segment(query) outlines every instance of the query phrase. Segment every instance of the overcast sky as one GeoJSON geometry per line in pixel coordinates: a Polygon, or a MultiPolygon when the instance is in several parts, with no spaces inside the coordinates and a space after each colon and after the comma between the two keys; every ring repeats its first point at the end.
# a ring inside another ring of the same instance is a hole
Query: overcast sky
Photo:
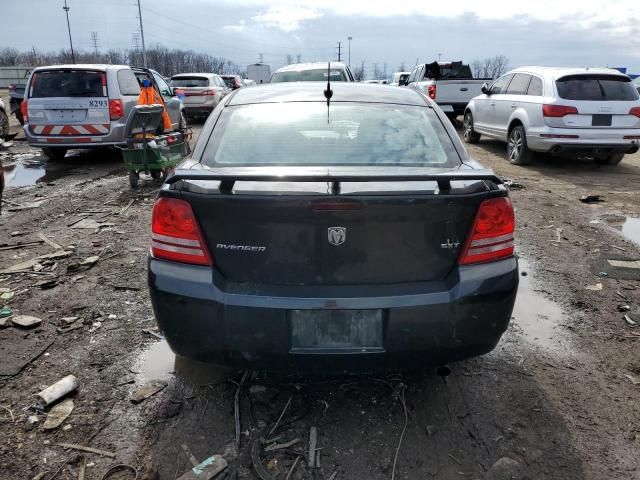
{"type": "MultiPolygon", "coordinates": [[[[337,41],[343,41],[343,60],[348,60],[348,36],[352,36],[351,49],[352,67],[363,61],[369,72],[376,62],[381,69],[386,61],[389,73],[404,62],[407,67],[437,59],[466,61],[501,54],[508,56],[512,67],[524,65],[599,66],[628,66],[631,73],[640,73],[640,0],[527,0],[518,2],[503,0],[482,1],[478,0],[330,0],[316,1],[276,0],[269,2],[253,0],[141,0],[146,44],[160,43],[168,47],[188,48],[228,58],[242,65],[257,61],[259,53],[263,53],[265,62],[277,67],[284,64],[286,55],[301,55],[303,61],[337,59],[337,41]]],[[[21,49],[55,50],[69,46],[62,0],[2,1],[3,26],[0,30],[0,47],[11,46],[21,49]]],[[[97,32],[100,49],[132,47],[132,34],[138,29],[136,0],[67,0],[70,7],[70,18],[74,47],[87,50],[92,48],[91,32],[97,32]]]]}

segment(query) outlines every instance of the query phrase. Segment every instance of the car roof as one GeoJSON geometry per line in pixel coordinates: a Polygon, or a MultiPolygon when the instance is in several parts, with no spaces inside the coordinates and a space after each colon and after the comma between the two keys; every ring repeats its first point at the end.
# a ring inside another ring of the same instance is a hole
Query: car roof
{"type": "MultiPolygon", "coordinates": [[[[276,70],[274,73],[286,72],[295,71],[303,71],[312,69],[327,68],[328,61],[326,62],[310,62],[293,64],[282,67],[276,70]]],[[[331,62],[331,69],[346,69],[346,65],[342,62],[331,62]]]]}
{"type": "Polygon", "coordinates": [[[34,71],[53,70],[86,70],[105,71],[108,69],[113,69],[132,68],[127,65],[96,64],[63,64],[61,65],[55,65],[43,66],[35,68],[34,71]]]}
{"type": "Polygon", "coordinates": [[[608,68],[574,67],[553,67],[531,66],[524,66],[512,70],[507,73],[536,73],[542,75],[547,75],[557,79],[565,76],[587,74],[599,74],[616,75],[626,77],[626,75],[615,69],[608,68]]]}
{"type": "Polygon", "coordinates": [[[171,78],[190,77],[195,77],[199,76],[206,77],[210,77],[217,76],[217,74],[211,73],[205,73],[199,72],[197,73],[182,73],[173,75],[171,78]]]}
{"type": "MultiPolygon", "coordinates": [[[[263,85],[259,88],[251,89],[239,89],[231,98],[228,105],[240,105],[260,103],[301,102],[327,102],[324,93],[326,82],[288,82],[263,85]]],[[[407,89],[390,86],[365,84],[353,82],[333,82],[331,86],[333,93],[331,102],[354,102],[399,104],[421,106],[432,105],[431,100],[411,89],[407,89]]]]}

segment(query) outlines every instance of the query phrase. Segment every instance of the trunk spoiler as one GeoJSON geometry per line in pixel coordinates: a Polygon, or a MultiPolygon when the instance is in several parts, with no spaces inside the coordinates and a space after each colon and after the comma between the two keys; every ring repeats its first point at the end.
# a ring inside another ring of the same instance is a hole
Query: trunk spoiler
{"type": "Polygon", "coordinates": [[[416,169],[371,168],[344,168],[328,169],[273,167],[264,167],[260,168],[234,168],[198,170],[178,170],[166,180],[167,184],[171,185],[183,180],[220,181],[220,191],[224,193],[230,193],[236,181],[267,182],[323,182],[332,183],[332,193],[336,194],[340,193],[340,182],[376,182],[433,181],[437,182],[439,190],[444,191],[451,190],[451,181],[458,181],[473,180],[490,182],[495,187],[504,183],[493,171],[487,169],[477,170],[448,170],[430,173],[425,173],[425,169],[416,169]]]}

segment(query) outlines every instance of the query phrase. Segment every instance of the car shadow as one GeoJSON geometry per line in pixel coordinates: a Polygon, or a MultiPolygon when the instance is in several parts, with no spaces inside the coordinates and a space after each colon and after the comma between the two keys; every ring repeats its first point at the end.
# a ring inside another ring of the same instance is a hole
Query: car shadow
{"type": "Polygon", "coordinates": [[[508,457],[520,463],[522,478],[584,479],[583,469],[565,422],[534,377],[523,368],[518,356],[502,349],[489,355],[453,365],[450,371],[429,369],[414,373],[313,378],[251,374],[239,395],[240,429],[240,450],[234,460],[234,400],[241,374],[231,374],[213,383],[195,386],[181,381],[179,368],[163,395],[147,413],[147,437],[151,443],[151,456],[162,478],[172,478],[192,468],[180,446],[186,443],[200,462],[215,453],[224,453],[229,465],[227,478],[244,478],[260,464],[274,478],[284,478],[295,461],[297,472],[292,478],[329,478],[336,471],[339,478],[390,479],[400,438],[403,442],[397,452],[396,478],[436,478],[440,479],[479,478],[500,458],[508,457]],[[313,469],[308,466],[310,427],[317,427],[320,467],[313,469]],[[263,439],[273,439],[280,444],[300,439],[291,445],[275,451],[264,451],[263,439]],[[258,441],[252,457],[251,446],[258,441]]]}

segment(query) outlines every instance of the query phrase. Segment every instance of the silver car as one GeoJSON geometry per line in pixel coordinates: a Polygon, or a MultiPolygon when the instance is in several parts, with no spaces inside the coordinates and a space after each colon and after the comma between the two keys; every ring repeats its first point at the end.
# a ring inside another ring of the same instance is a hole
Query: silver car
{"type": "Polygon", "coordinates": [[[602,164],[618,164],[625,155],[637,152],[640,146],[640,95],[627,76],[613,69],[525,67],[513,70],[499,78],[491,86],[483,85],[483,94],[472,99],[465,110],[463,135],[466,142],[477,143],[482,135],[507,142],[507,155],[511,163],[521,165],[530,163],[534,152],[545,152],[553,155],[591,157],[602,164]]]}
{"type": "Polygon", "coordinates": [[[328,62],[310,62],[288,65],[277,70],[271,75],[270,83],[310,81],[326,81],[330,78],[331,82],[335,81],[354,82],[354,77],[348,66],[341,62],[330,62],[330,77],[328,73],[328,62]]]}
{"type": "Polygon", "coordinates": [[[180,96],[179,90],[182,90],[184,94],[184,113],[188,116],[208,116],[211,112],[226,95],[231,92],[224,81],[219,75],[211,73],[184,73],[175,75],[171,79],[171,85],[176,93],[180,96]]]}
{"type": "Polygon", "coordinates": [[[46,156],[55,159],[63,158],[69,149],[80,148],[99,148],[123,144],[126,121],[131,108],[136,105],[140,91],[140,82],[146,79],[150,80],[163,99],[175,130],[185,125],[182,113],[182,103],[173,95],[172,90],[161,75],[152,70],[131,67],[124,65],[60,65],[35,68],[27,81],[22,109],[26,113],[24,127],[25,134],[30,145],[41,148],[46,156]]]}

